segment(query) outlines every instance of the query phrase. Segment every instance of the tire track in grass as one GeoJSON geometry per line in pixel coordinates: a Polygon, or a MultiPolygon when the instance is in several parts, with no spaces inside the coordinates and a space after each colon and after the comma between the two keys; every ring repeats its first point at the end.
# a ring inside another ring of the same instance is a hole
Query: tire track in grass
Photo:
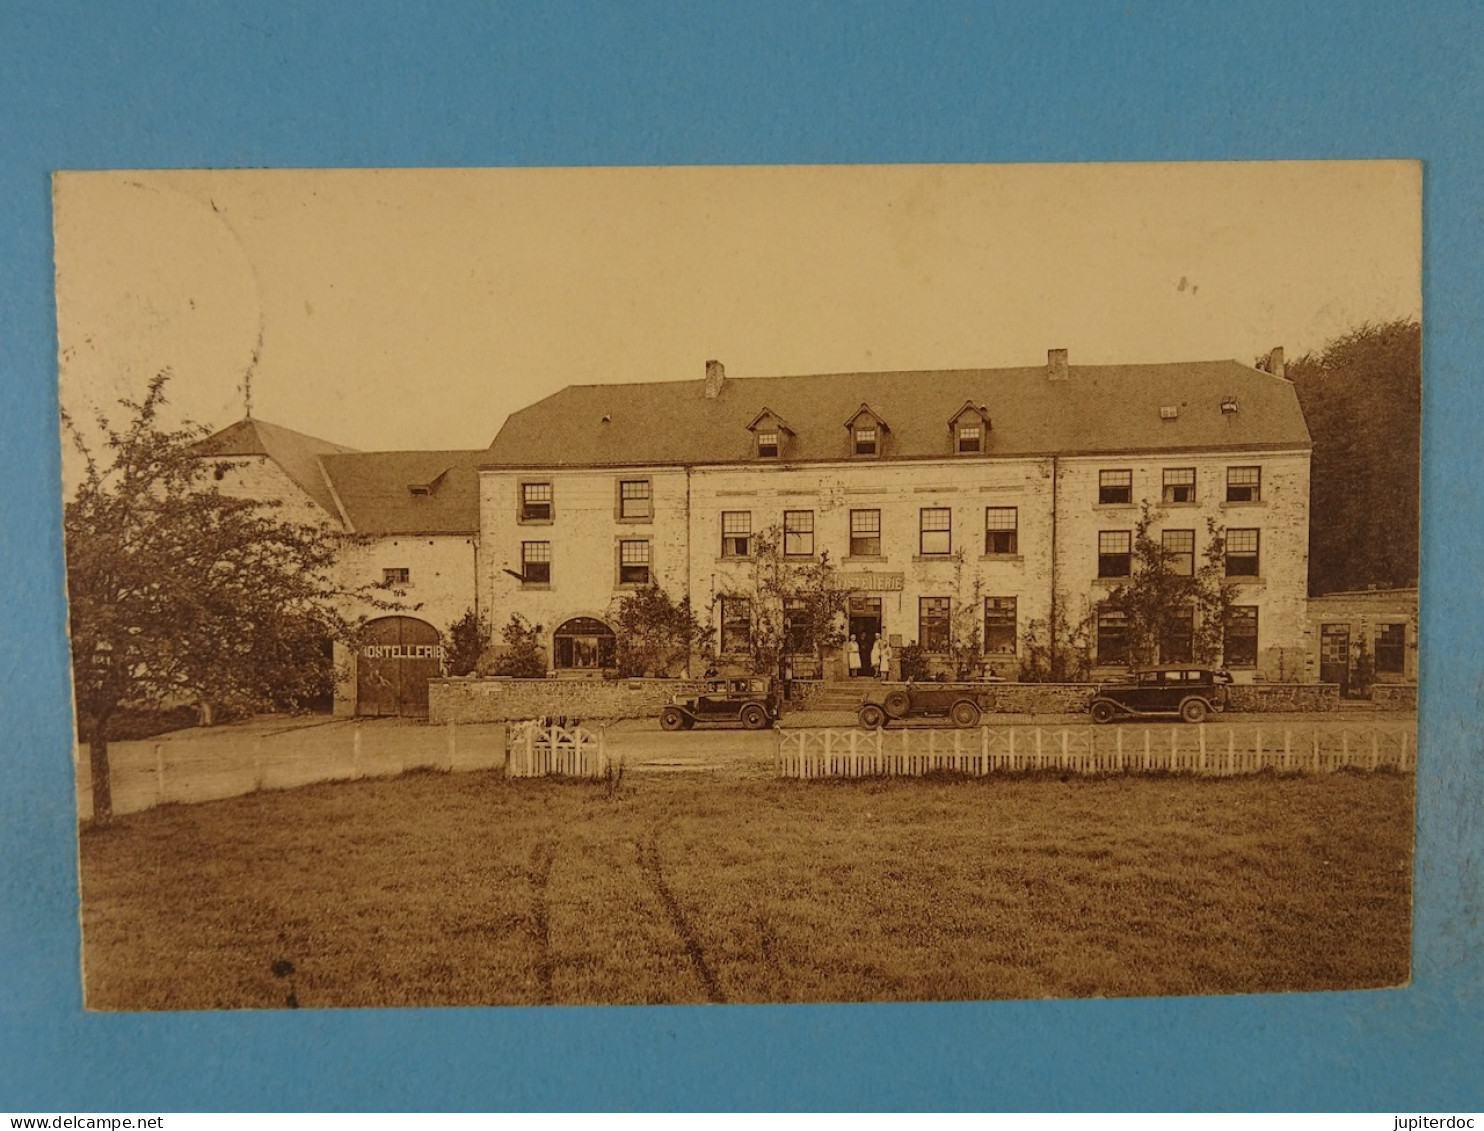
{"type": "Polygon", "coordinates": [[[707,962],[700,941],[665,880],[658,850],[658,828],[653,828],[641,851],[641,869],[658,896],[682,942],[685,951],[706,993],[707,1001],[716,1004],[725,1004],[727,1000],[707,962]]]}
{"type": "Polygon", "coordinates": [[[536,953],[536,971],[538,983],[539,1004],[548,1005],[553,1003],[553,970],[547,890],[555,853],[555,842],[548,840],[538,842],[533,848],[527,873],[527,877],[531,887],[531,927],[536,953]]]}

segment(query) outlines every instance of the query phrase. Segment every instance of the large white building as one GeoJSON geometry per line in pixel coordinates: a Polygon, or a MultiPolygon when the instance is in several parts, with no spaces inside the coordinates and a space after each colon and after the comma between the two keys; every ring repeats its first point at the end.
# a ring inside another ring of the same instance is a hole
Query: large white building
{"type": "MultiPolygon", "coordinates": [[[[1240,678],[1305,678],[1310,438],[1278,350],[1266,372],[1232,361],[1077,367],[1053,349],[1044,367],[733,378],[713,361],[699,380],[569,387],[511,416],[486,452],[356,453],[259,422],[245,420],[213,438],[209,453],[241,464],[230,487],[260,497],[280,497],[345,534],[347,582],[386,584],[418,607],[381,623],[338,700],[365,713],[418,708],[414,685],[435,671],[438,634],[471,608],[497,629],[516,612],[538,625],[555,674],[596,674],[613,662],[615,608],[626,593],[653,582],[712,620],[721,661],[744,653],[753,613],[745,594],[758,539],[775,533],[784,555],[803,562],[827,552],[851,592],[849,616],[867,668],[873,640],[920,644],[931,656],[946,652],[951,624],[976,621],[985,671],[1015,678],[1026,626],[1059,611],[1073,622],[1092,614],[1099,664],[1118,666],[1127,652],[1122,623],[1097,605],[1132,569],[1133,537],[1144,502],[1158,509],[1157,535],[1179,564],[1198,569],[1211,523],[1226,531],[1225,573],[1237,584],[1237,608],[1225,635],[1225,662],[1240,678]]],[[[824,674],[844,674],[844,652],[826,659],[824,674]]]]}

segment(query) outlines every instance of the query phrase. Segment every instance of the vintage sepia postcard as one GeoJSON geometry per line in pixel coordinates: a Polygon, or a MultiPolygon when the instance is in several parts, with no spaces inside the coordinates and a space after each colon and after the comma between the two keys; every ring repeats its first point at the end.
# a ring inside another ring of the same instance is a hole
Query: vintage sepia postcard
{"type": "Polygon", "coordinates": [[[74,691],[84,993],[91,1010],[910,1001],[1317,991],[1397,986],[1409,980],[1417,685],[1422,169],[1412,161],[1078,165],[64,172],[53,183],[66,549],[74,691]]]}

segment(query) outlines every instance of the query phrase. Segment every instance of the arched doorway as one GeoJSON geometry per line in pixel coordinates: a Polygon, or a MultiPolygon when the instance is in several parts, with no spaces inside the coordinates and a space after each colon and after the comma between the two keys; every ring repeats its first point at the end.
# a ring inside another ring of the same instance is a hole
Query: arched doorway
{"type": "Polygon", "coordinates": [[[567,620],[553,631],[553,662],[557,671],[599,671],[616,666],[616,636],[612,629],[602,621],[592,617],[578,617],[567,620]]]}
{"type": "Polygon", "coordinates": [[[371,621],[363,631],[357,654],[357,715],[370,716],[426,715],[428,711],[428,680],[442,674],[443,650],[438,630],[426,622],[412,617],[391,616],[371,621]]]}

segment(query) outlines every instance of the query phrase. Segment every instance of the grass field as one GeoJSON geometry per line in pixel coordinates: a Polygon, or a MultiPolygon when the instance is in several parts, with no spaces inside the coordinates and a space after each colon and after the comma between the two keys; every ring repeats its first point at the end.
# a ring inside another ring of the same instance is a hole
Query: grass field
{"type": "Polygon", "coordinates": [[[1067,778],[1039,774],[971,780],[820,782],[721,779],[704,774],[628,776],[616,791],[600,783],[506,780],[501,773],[421,773],[155,809],[81,835],[86,1004],[100,1009],[191,1009],[322,1006],[911,1000],[1318,990],[1399,985],[1408,975],[1413,780],[1388,773],[1202,780],[1172,777],[1067,778]]]}

